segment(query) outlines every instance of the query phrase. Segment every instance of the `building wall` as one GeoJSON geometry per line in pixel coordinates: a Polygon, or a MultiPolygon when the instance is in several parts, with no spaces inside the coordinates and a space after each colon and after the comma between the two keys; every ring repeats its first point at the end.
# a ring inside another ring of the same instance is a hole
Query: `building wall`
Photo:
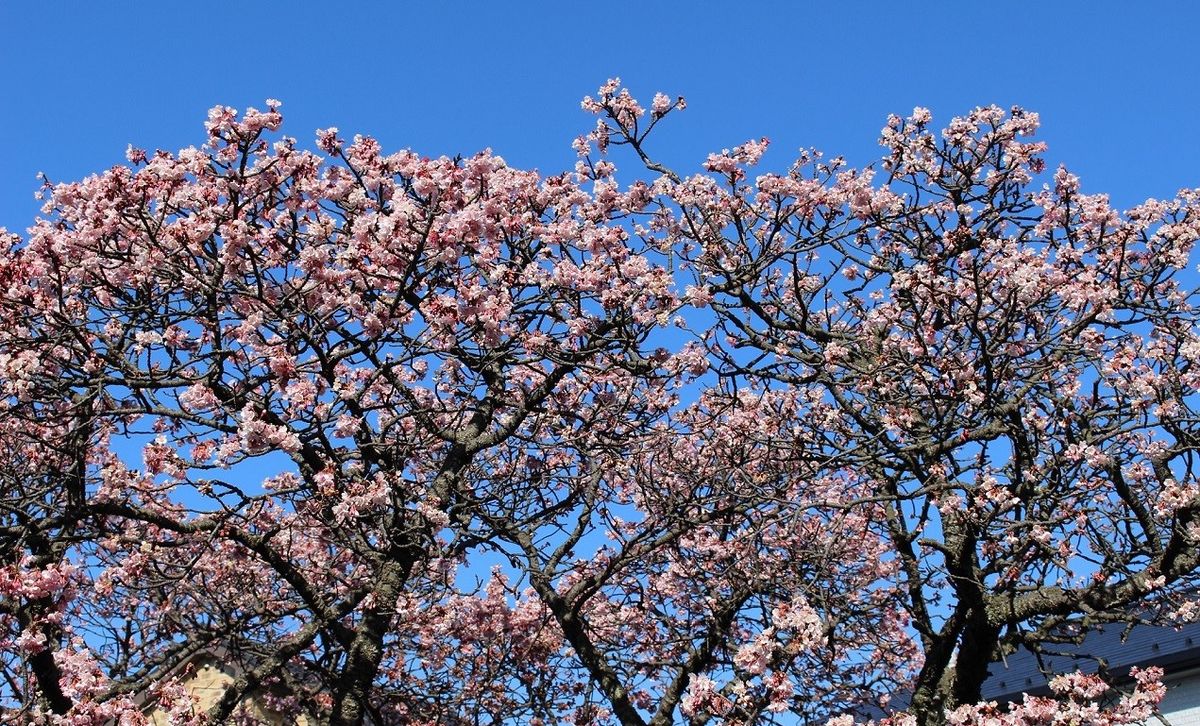
{"type": "MultiPolygon", "coordinates": [[[[188,690],[197,700],[197,710],[201,711],[206,710],[217,702],[223,694],[226,686],[235,679],[213,661],[202,660],[194,663],[193,676],[184,682],[188,690]]],[[[245,700],[249,703],[251,715],[267,726],[308,726],[309,722],[304,714],[288,715],[268,712],[251,697],[245,700]]],[[[146,713],[155,726],[168,726],[167,716],[162,710],[155,708],[146,713]]]]}
{"type": "Polygon", "coordinates": [[[1160,705],[1160,709],[1170,726],[1200,726],[1200,670],[1195,670],[1176,677],[1164,679],[1168,688],[1166,696],[1160,705]]]}

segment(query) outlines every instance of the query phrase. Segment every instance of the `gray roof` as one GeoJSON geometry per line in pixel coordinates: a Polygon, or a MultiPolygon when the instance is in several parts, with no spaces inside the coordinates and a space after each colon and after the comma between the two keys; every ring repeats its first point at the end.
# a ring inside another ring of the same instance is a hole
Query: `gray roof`
{"type": "Polygon", "coordinates": [[[1190,623],[1177,627],[1150,625],[1136,625],[1131,628],[1121,623],[1099,626],[1089,632],[1080,644],[1046,644],[1040,659],[1029,651],[1023,650],[989,666],[990,675],[982,688],[983,699],[1002,702],[1020,700],[1021,693],[1042,694],[1049,692],[1044,671],[1053,674],[1081,671],[1092,674],[1103,668],[1109,674],[1119,679],[1127,675],[1131,667],[1160,666],[1169,673],[1200,666],[1200,623],[1190,623]]]}

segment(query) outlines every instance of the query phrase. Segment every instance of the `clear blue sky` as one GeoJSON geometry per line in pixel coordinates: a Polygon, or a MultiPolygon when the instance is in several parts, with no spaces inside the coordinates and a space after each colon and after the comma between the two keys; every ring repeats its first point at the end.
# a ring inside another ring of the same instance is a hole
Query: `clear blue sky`
{"type": "Polygon", "coordinates": [[[574,163],[569,141],[592,122],[579,111],[578,100],[614,74],[647,99],[656,90],[687,95],[690,107],[660,139],[659,152],[680,170],[691,171],[708,152],[766,134],[775,143],[764,165],[783,169],[799,146],[814,146],[860,163],[875,158],[877,133],[887,114],[926,104],[940,121],[979,104],[1022,105],[1041,112],[1052,165],[1064,161],[1083,178],[1086,190],[1110,192],[1121,205],[1199,185],[1200,58],[1194,49],[1200,25],[1200,4],[1185,2],[642,2],[336,3],[322,2],[79,2],[6,0],[0,4],[0,226],[22,231],[38,212],[33,198],[38,170],[65,181],[123,162],[125,144],[173,150],[202,141],[205,109],[219,103],[243,108],[271,96],[284,101],[285,131],[310,144],[314,128],[332,125],[377,136],[388,150],[409,147],[428,155],[470,153],[488,145],[515,164],[554,172],[574,163]]]}
{"type": "Polygon", "coordinates": [[[579,99],[616,74],[647,102],[656,90],[688,97],[689,110],[671,118],[653,149],[680,172],[694,171],[709,152],[766,135],[774,141],[763,167],[785,169],[798,148],[812,146],[861,164],[878,157],[877,135],[888,114],[927,105],[939,123],[982,104],[1022,105],[1041,114],[1050,165],[1065,163],[1082,178],[1085,191],[1110,193],[1120,206],[1200,185],[1200,3],[1139,0],[970,0],[689,1],[405,2],[116,0],[0,0],[0,226],[22,232],[38,213],[36,173],[66,182],[123,162],[126,145],[173,150],[202,142],[205,113],[212,105],[261,105],[266,97],[283,100],[284,132],[311,145],[314,129],[330,126],[378,137],[387,151],[407,147],[426,155],[467,154],[489,146],[513,164],[555,173],[575,163],[570,141],[594,122],[579,110],[579,99]]]}

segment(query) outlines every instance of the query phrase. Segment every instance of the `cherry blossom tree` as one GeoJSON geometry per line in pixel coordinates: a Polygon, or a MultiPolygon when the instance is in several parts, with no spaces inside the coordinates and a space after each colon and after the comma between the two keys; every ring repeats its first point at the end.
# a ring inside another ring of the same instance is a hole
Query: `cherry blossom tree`
{"type": "MultiPolygon", "coordinates": [[[[700,173],[684,178],[650,156],[647,136],[684,101],[658,94],[647,111],[614,80],[583,104],[599,121],[578,143],[575,169],[552,177],[515,169],[490,152],[454,159],[384,152],[373,138],[318,131],[315,152],[280,134],[278,102],[259,110],[212,109],[205,144],[172,154],[128,149],[128,163],[79,182],[45,186],[45,218],[5,241],[0,260],[0,540],[0,623],[5,709],[29,723],[144,723],[143,704],[158,705],[175,724],[251,722],[247,698],[324,723],[810,723],[882,712],[889,723],[954,724],[1000,719],[996,706],[976,705],[989,660],[1015,647],[1046,647],[1098,621],[1194,616],[1198,495],[1193,469],[1194,315],[1185,270],[1196,234],[1195,193],[1117,213],[1061,169],[1045,188],[1034,113],[981,108],[934,136],[927,111],[888,121],[881,166],[858,171],[807,153],[788,172],[749,178],[766,140],[709,156],[700,173]],[[201,709],[182,685],[187,661],[199,652],[222,652],[239,674],[215,705],[201,709]],[[613,159],[624,146],[652,178],[621,185],[613,159]]],[[[1148,715],[1162,692],[1149,671],[1130,697],[1106,708],[1094,678],[1057,680],[1058,699],[1030,700],[1002,717],[1018,722],[1130,723],[1148,715]]]]}
{"type": "Polygon", "coordinates": [[[1076,639],[1090,623],[1194,617],[1200,505],[1196,476],[1195,286],[1186,273],[1200,227],[1200,192],[1185,189],[1174,201],[1151,200],[1122,214],[1102,195],[1083,195],[1078,179],[1061,167],[1041,186],[1044,145],[1031,139],[1039,118],[1020,109],[979,108],[934,134],[928,110],[889,119],[879,142],[888,151],[877,169],[849,170],[842,161],[805,153],[786,174],[747,175],[766,149],[765,139],[708,157],[705,174],[683,178],[650,158],[644,140],[668,102],[660,97],[647,127],[632,97],[610,84],[584,106],[602,117],[585,146],[628,145],[660,177],[662,228],[694,281],[686,293],[692,305],[711,307],[718,322],[700,333],[721,380],[788,392],[806,401],[793,456],[818,459],[862,482],[868,495],[830,491],[823,506],[835,511],[882,505],[886,515],[863,522],[888,548],[922,658],[911,696],[911,710],[922,722],[941,721],[946,710],[978,701],[989,662],[1017,646],[1036,648],[1059,639],[1076,639]]]}

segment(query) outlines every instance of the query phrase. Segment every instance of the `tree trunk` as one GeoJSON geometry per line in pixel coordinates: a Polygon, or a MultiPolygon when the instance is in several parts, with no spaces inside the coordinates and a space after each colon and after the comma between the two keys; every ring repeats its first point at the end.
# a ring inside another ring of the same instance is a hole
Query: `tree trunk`
{"type": "Polygon", "coordinates": [[[384,638],[390,627],[395,611],[395,605],[415,561],[411,556],[403,562],[390,561],[384,564],[379,576],[379,584],[374,593],[374,608],[363,617],[341,673],[341,683],[335,696],[330,726],[360,726],[367,712],[369,694],[383,655],[384,638]]]}

